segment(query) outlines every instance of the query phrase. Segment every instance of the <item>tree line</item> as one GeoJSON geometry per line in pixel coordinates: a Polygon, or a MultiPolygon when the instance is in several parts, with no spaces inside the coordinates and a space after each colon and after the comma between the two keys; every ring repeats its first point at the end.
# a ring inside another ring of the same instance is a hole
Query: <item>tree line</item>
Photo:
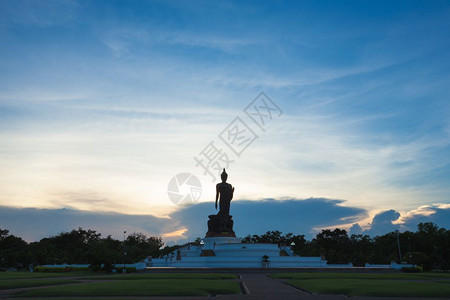
{"type": "Polygon", "coordinates": [[[28,243],[21,238],[10,234],[8,230],[4,230],[0,229],[0,268],[4,269],[9,268],[26,268],[37,265],[56,264],[80,264],[101,265],[99,264],[111,265],[127,263],[135,263],[149,256],[157,257],[160,253],[160,249],[163,245],[161,237],[149,237],[142,233],[135,233],[128,235],[124,241],[117,240],[109,236],[102,238],[100,233],[93,230],[86,230],[79,228],[68,232],[63,232],[55,236],[44,238],[37,242],[28,243]]]}
{"type": "MultiPolygon", "coordinates": [[[[409,263],[422,266],[426,270],[436,269],[448,270],[450,266],[450,231],[431,223],[420,223],[416,232],[391,232],[384,235],[373,237],[361,234],[349,236],[346,231],[337,228],[333,230],[326,229],[317,234],[312,240],[307,241],[303,235],[285,234],[279,231],[269,231],[261,235],[249,235],[243,239],[243,243],[271,243],[290,246],[297,255],[306,256],[325,256],[329,264],[340,264],[352,262],[354,266],[363,266],[367,263],[374,264],[388,264],[392,261],[409,263]]],[[[104,237],[95,231],[79,228],[68,232],[63,232],[52,237],[44,238],[37,242],[28,243],[21,238],[10,234],[7,229],[0,229],[0,269],[15,268],[27,268],[31,266],[49,264],[72,264],[111,265],[137,262],[149,256],[160,257],[174,251],[183,245],[167,246],[163,248],[164,244],[161,237],[150,237],[142,233],[129,234],[123,242],[110,236],[104,237]]],[[[197,238],[193,244],[199,244],[201,239],[197,238]]]]}
{"type": "Polygon", "coordinates": [[[324,256],[330,264],[342,264],[351,263],[355,266],[363,266],[367,263],[372,264],[388,264],[393,261],[421,266],[426,270],[450,270],[450,231],[429,222],[419,224],[416,232],[407,231],[401,233],[397,231],[374,237],[368,235],[358,234],[348,235],[346,231],[337,228],[333,230],[323,230],[310,241],[305,240],[304,235],[284,234],[278,231],[269,231],[261,235],[249,235],[243,239],[244,243],[274,243],[291,246],[295,254],[302,256],[324,256]]]}

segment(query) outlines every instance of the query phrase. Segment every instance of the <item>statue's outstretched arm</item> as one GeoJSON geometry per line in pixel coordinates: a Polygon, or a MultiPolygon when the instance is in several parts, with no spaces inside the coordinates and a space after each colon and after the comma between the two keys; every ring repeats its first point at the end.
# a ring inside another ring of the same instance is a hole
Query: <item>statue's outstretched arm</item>
{"type": "Polygon", "coordinates": [[[231,199],[230,200],[234,199],[233,198],[235,188],[233,186],[232,188],[231,199]]]}

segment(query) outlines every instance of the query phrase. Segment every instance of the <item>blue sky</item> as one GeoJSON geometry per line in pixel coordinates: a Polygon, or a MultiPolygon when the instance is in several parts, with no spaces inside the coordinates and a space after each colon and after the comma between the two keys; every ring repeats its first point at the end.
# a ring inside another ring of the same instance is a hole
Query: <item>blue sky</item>
{"type": "MultiPolygon", "coordinates": [[[[103,227],[86,217],[82,225],[105,229],[104,234],[120,235],[123,226],[180,240],[203,235],[203,230],[186,221],[205,208],[204,225],[208,214],[213,213],[214,185],[195,164],[194,158],[212,141],[234,160],[229,169],[229,180],[236,188],[236,217],[245,223],[240,213],[248,201],[261,208],[272,209],[265,199],[273,199],[293,215],[273,217],[273,226],[306,234],[328,227],[338,226],[349,229],[356,223],[369,233],[383,232],[382,225],[372,229],[374,224],[385,224],[384,230],[414,228],[414,220],[433,220],[443,227],[449,210],[450,154],[450,103],[448,99],[450,78],[450,4],[446,1],[266,1],[49,1],[1,1],[0,9],[0,206],[7,211],[13,209],[80,212],[92,216],[98,214],[121,214],[127,222],[103,227]],[[199,204],[188,208],[176,207],[167,197],[167,184],[173,176],[184,171],[196,175],[203,185],[199,204]],[[259,135],[239,158],[217,137],[235,117],[239,117],[259,135]],[[262,131],[242,111],[262,90],[284,111],[262,131]],[[319,222],[294,217],[305,209],[312,214],[327,216],[319,222]],[[143,226],[131,220],[135,215],[146,216],[161,226],[143,226]],[[324,214],[324,203],[337,210],[324,214]]],[[[43,227],[39,233],[30,234],[33,224],[19,226],[3,217],[0,226],[33,239],[78,226],[74,223],[43,227]]],[[[258,226],[251,232],[237,231],[242,235],[262,232],[266,227],[258,226]]]]}

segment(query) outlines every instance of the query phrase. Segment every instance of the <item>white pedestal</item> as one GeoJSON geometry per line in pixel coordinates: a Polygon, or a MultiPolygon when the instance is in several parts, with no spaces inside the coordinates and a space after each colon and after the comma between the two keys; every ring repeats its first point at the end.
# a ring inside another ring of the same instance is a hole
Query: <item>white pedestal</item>
{"type": "Polygon", "coordinates": [[[207,250],[215,250],[215,247],[222,244],[239,244],[242,242],[242,238],[234,237],[207,237],[203,239],[204,244],[202,248],[202,249],[207,250]]]}
{"type": "Polygon", "coordinates": [[[294,256],[292,252],[286,247],[280,247],[276,244],[249,244],[241,243],[242,238],[234,237],[208,237],[203,239],[202,245],[187,245],[179,249],[180,253],[180,259],[178,260],[168,257],[161,259],[153,259],[148,263],[153,267],[195,268],[300,268],[304,267],[313,268],[322,268],[327,267],[327,261],[320,258],[322,257],[306,257],[294,256]],[[281,255],[281,249],[289,256],[281,255]],[[268,262],[263,261],[266,255],[268,258],[268,262]]]}

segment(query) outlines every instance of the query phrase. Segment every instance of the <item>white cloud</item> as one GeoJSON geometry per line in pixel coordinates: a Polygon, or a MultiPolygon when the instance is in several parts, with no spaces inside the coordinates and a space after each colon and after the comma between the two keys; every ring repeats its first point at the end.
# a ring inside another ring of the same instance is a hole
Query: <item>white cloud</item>
{"type": "Polygon", "coordinates": [[[450,225],[449,219],[450,209],[450,203],[437,203],[430,205],[424,205],[401,214],[394,210],[389,210],[380,212],[375,215],[370,223],[366,226],[363,227],[367,228],[361,232],[361,226],[356,222],[350,229],[351,234],[355,233],[356,234],[360,233],[372,236],[382,235],[396,230],[405,231],[410,231],[414,232],[417,231],[417,224],[422,223],[431,222],[435,224],[439,227],[448,229],[450,225]]]}

